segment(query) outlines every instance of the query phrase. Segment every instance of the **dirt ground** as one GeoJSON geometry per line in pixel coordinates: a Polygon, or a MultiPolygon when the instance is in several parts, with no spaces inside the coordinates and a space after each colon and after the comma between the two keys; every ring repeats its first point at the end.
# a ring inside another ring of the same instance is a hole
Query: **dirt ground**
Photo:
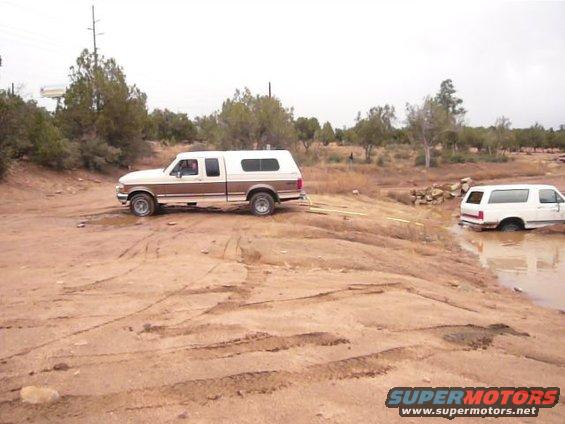
{"type": "MultiPolygon", "coordinates": [[[[0,422],[216,422],[377,423],[446,422],[442,419],[399,418],[397,410],[384,407],[387,391],[394,386],[565,386],[565,315],[559,311],[538,307],[523,295],[499,286],[494,276],[479,266],[477,259],[460,248],[434,209],[405,206],[389,200],[347,195],[313,195],[314,202],[322,208],[359,212],[366,215],[313,214],[305,206],[284,204],[273,217],[256,218],[244,210],[173,210],[144,220],[131,216],[114,198],[114,178],[80,172],[61,174],[22,165],[1,185],[0,288],[0,422]],[[48,386],[60,392],[61,400],[50,404],[28,405],[19,400],[21,386],[48,386]]],[[[496,423],[564,423],[564,398],[555,408],[541,410],[539,418],[497,419],[496,423]]]]}

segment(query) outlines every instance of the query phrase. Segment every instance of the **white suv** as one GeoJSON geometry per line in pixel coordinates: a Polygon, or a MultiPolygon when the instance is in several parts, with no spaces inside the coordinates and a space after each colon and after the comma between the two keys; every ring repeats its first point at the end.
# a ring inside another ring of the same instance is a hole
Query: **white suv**
{"type": "Polygon", "coordinates": [[[471,188],[463,199],[461,205],[461,214],[460,223],[480,229],[498,229],[504,231],[514,231],[541,227],[559,223],[565,223],[565,200],[563,196],[554,186],[525,184],[521,185],[506,185],[476,186],[471,188]]]}

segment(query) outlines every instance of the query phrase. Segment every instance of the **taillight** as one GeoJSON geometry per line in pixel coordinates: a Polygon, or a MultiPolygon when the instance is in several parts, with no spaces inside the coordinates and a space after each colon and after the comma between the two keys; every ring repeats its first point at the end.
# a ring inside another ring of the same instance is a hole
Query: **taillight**
{"type": "Polygon", "coordinates": [[[303,186],[303,180],[304,179],[300,178],[298,180],[297,178],[296,184],[296,188],[297,190],[301,190],[303,186]]]}
{"type": "Polygon", "coordinates": [[[484,220],[484,215],[483,211],[479,211],[478,214],[478,219],[480,220],[484,220]]]}

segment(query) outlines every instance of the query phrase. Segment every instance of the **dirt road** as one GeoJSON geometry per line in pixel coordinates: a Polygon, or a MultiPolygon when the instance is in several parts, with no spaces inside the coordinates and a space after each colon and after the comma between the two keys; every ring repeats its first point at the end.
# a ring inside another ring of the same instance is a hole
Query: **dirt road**
{"type": "MultiPolygon", "coordinates": [[[[259,219],[243,211],[174,211],[143,220],[128,215],[114,198],[112,179],[72,172],[63,177],[36,169],[31,176],[19,172],[1,186],[0,291],[0,421],[105,422],[332,422],[421,422],[417,419],[399,418],[397,410],[383,406],[387,391],[394,386],[565,386],[565,314],[536,306],[522,295],[501,287],[473,256],[461,250],[431,211],[360,197],[315,196],[321,207],[361,212],[366,216],[316,215],[299,206],[283,206],[274,217],[259,219]],[[23,404],[18,397],[21,386],[50,386],[62,395],[57,403],[39,405],[23,404]],[[408,224],[386,218],[399,218],[423,224],[408,224]]],[[[565,412],[562,400],[555,408],[541,411],[539,419],[500,419],[496,422],[563,423],[565,412]]]]}

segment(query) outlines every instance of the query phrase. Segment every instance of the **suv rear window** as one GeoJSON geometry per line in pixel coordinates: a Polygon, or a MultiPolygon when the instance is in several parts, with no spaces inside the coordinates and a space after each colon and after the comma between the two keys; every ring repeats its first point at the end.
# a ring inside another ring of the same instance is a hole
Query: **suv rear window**
{"type": "Polygon", "coordinates": [[[469,195],[466,201],[466,203],[475,204],[480,204],[484,193],[481,191],[472,191],[469,195]]]}
{"type": "Polygon", "coordinates": [[[527,202],[529,194],[529,189],[511,189],[507,190],[495,190],[491,193],[488,204],[509,203],[523,203],[527,202]]]}
{"type": "Polygon", "coordinates": [[[246,172],[274,171],[278,171],[280,169],[279,164],[277,159],[266,158],[268,159],[243,159],[241,162],[242,169],[246,172]]]}

